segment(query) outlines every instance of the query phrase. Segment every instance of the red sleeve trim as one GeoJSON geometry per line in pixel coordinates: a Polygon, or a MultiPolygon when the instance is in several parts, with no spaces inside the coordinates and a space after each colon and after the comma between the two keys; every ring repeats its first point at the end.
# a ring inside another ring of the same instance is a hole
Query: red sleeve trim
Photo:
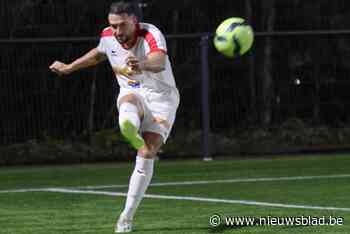
{"type": "Polygon", "coordinates": [[[148,44],[150,49],[150,53],[151,52],[155,50],[159,50],[160,49],[157,44],[157,42],[155,38],[152,33],[144,29],[142,29],[140,33],[141,36],[144,37],[144,38],[148,44]]]}
{"type": "Polygon", "coordinates": [[[156,48],[147,53],[147,55],[148,55],[155,52],[161,52],[165,54],[167,54],[167,51],[163,49],[159,48],[156,48]]]}
{"type": "Polygon", "coordinates": [[[103,30],[100,36],[102,37],[106,37],[113,36],[113,30],[110,28],[106,28],[108,29],[103,30]]]}

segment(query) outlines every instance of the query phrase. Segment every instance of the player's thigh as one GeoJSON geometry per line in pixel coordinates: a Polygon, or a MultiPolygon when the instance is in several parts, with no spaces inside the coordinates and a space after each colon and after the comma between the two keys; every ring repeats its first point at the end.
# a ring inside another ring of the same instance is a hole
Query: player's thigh
{"type": "Polygon", "coordinates": [[[117,103],[118,111],[121,104],[127,102],[131,103],[137,106],[139,112],[141,117],[145,116],[144,115],[144,105],[143,98],[142,96],[137,94],[138,93],[124,91],[126,92],[120,92],[120,93],[117,100],[117,103]]]}
{"type": "Polygon", "coordinates": [[[138,154],[139,156],[147,158],[154,158],[157,153],[162,145],[163,139],[163,137],[159,134],[155,132],[143,132],[142,135],[145,142],[145,144],[140,150],[139,148],[138,154]]]}

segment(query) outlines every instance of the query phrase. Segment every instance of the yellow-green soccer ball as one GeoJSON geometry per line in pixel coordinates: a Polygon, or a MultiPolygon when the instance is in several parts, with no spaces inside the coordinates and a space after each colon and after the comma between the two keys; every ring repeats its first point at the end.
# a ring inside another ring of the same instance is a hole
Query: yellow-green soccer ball
{"type": "Polygon", "coordinates": [[[240,56],[247,52],[251,47],[253,43],[254,39],[254,33],[252,28],[243,18],[234,17],[224,20],[218,27],[214,39],[214,43],[215,47],[219,52],[228,57],[232,58],[240,56]]]}

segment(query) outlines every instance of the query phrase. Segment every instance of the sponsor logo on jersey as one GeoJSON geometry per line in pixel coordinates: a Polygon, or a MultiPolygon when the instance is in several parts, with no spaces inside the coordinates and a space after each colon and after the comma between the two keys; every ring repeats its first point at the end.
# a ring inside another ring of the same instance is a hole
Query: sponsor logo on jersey
{"type": "Polygon", "coordinates": [[[130,87],[135,88],[140,88],[140,81],[133,80],[129,79],[128,82],[127,82],[130,87]]]}

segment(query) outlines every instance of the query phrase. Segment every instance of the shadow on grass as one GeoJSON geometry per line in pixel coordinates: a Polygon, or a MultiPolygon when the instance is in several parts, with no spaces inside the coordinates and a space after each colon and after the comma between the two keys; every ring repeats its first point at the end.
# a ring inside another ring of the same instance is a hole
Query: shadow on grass
{"type": "Polygon", "coordinates": [[[198,233],[220,233],[226,230],[231,230],[244,228],[249,226],[237,226],[229,227],[224,225],[220,225],[219,227],[193,227],[175,227],[177,226],[172,227],[160,228],[140,229],[135,229],[134,231],[135,233],[140,232],[158,233],[159,232],[174,232],[183,233],[194,232],[198,231],[198,233]]]}
{"type": "Polygon", "coordinates": [[[138,233],[138,232],[142,232],[157,233],[161,231],[164,232],[170,232],[179,231],[182,233],[188,233],[185,231],[201,231],[202,234],[203,232],[204,231],[209,229],[206,227],[179,227],[173,226],[175,227],[156,228],[138,229],[133,230],[133,232],[138,233]]]}
{"type": "Polygon", "coordinates": [[[206,229],[208,229],[208,233],[220,233],[225,231],[226,230],[233,230],[245,228],[250,227],[252,226],[244,225],[235,225],[229,226],[225,225],[221,225],[217,227],[211,227],[206,229]]]}

